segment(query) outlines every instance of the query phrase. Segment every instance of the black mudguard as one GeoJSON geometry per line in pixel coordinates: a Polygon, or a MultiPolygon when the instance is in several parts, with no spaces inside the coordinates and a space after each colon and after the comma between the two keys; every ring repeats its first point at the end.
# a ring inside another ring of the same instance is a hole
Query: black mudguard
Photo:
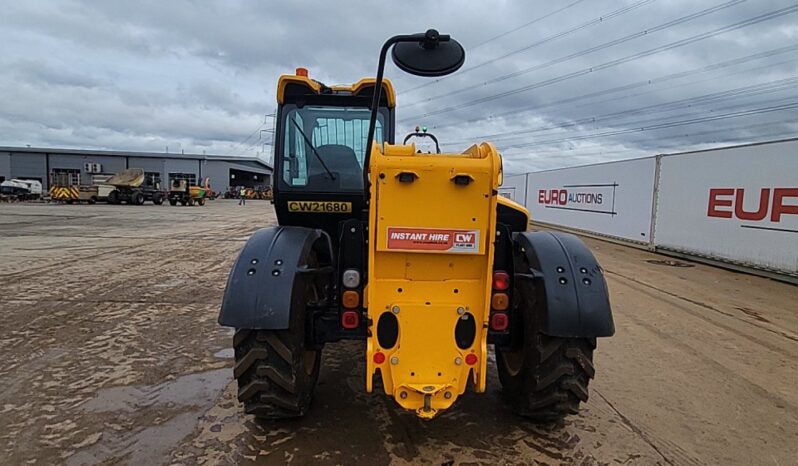
{"type": "Polygon", "coordinates": [[[615,331],[607,287],[602,269],[587,246],[575,235],[557,232],[524,232],[514,234],[515,253],[515,282],[523,303],[534,303],[541,332],[550,336],[579,338],[612,336],[615,331]]]}
{"type": "Polygon", "coordinates": [[[318,274],[329,275],[332,271],[331,263],[332,249],[329,236],[321,230],[301,227],[277,226],[258,230],[246,243],[230,273],[223,298],[218,322],[224,326],[251,329],[288,329],[291,309],[304,309],[306,302],[306,290],[310,280],[318,279],[318,274]],[[308,260],[313,251],[320,264],[309,265],[308,260]]]}

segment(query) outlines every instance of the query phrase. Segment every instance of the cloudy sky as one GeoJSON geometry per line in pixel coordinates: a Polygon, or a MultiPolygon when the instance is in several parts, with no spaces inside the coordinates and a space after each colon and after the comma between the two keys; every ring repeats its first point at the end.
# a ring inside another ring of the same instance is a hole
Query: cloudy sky
{"type": "Polygon", "coordinates": [[[404,75],[391,64],[386,72],[398,89],[398,135],[408,132],[417,124],[427,125],[448,150],[461,150],[471,142],[492,139],[504,154],[507,172],[514,173],[722,145],[798,136],[798,4],[785,0],[580,0],[491,2],[439,1],[392,2],[359,0],[346,2],[190,1],[21,1],[1,0],[3,37],[0,50],[0,145],[159,151],[254,155],[270,156],[269,133],[259,130],[272,128],[277,76],[300,66],[309,68],[312,76],[328,84],[349,83],[374,73],[380,44],[389,36],[435,28],[458,39],[467,50],[466,65],[456,74],[437,80],[404,75]]]}

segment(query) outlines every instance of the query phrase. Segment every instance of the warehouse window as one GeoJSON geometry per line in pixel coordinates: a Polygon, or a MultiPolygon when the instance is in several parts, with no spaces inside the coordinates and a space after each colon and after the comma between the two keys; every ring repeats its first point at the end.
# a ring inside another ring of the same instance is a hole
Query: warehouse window
{"type": "Polygon", "coordinates": [[[144,184],[146,185],[153,186],[159,189],[161,180],[159,172],[145,172],[145,179],[144,184]]]}
{"type": "Polygon", "coordinates": [[[52,168],[50,176],[50,186],[71,186],[80,185],[80,169],[72,169],[52,168]]]}
{"type": "Polygon", "coordinates": [[[192,173],[169,173],[169,185],[172,186],[175,181],[184,180],[188,180],[189,185],[196,185],[196,175],[192,173]]]}

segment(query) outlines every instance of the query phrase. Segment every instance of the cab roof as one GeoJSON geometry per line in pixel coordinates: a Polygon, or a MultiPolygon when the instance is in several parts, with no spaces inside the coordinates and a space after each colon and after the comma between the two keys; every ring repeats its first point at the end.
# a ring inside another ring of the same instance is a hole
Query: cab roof
{"type": "MultiPolygon", "coordinates": [[[[364,78],[351,85],[339,85],[327,86],[306,76],[298,75],[281,75],[278,81],[277,92],[277,102],[282,105],[285,101],[286,95],[296,94],[298,90],[306,91],[318,95],[328,95],[371,96],[376,80],[375,78],[364,78]]],[[[394,108],[396,103],[396,97],[394,89],[389,79],[383,79],[382,84],[383,90],[382,95],[386,102],[388,107],[394,108]]]]}

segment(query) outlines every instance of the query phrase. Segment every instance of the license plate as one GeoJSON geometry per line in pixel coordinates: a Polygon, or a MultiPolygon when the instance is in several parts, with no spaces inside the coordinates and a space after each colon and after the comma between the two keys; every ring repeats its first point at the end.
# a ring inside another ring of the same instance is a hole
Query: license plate
{"type": "Polygon", "coordinates": [[[289,212],[322,213],[352,213],[352,202],[318,201],[288,201],[288,208],[289,212]]]}

